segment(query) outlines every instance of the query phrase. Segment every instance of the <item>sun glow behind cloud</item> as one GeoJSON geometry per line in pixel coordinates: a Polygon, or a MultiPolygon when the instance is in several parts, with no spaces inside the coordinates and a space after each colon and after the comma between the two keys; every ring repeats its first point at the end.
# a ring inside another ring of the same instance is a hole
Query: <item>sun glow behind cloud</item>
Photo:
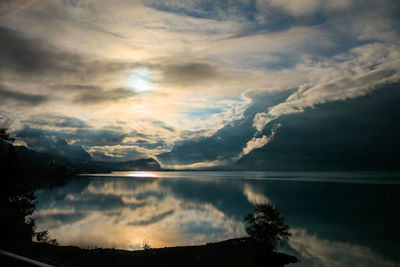
{"type": "Polygon", "coordinates": [[[155,90],[154,80],[155,80],[154,76],[153,75],[148,69],[142,68],[141,68],[133,70],[129,75],[128,82],[129,87],[133,89],[134,91],[139,93],[143,93],[155,90]]]}

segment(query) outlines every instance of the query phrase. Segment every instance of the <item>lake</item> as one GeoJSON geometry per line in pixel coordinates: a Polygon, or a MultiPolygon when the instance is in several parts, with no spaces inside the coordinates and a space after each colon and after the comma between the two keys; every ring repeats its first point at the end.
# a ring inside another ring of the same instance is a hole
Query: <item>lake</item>
{"type": "Polygon", "coordinates": [[[284,216],[293,233],[288,245],[279,250],[296,256],[303,261],[295,266],[399,266],[400,262],[399,244],[400,230],[399,224],[400,184],[400,173],[303,172],[192,172],[119,172],[80,177],[71,181],[64,186],[51,189],[41,189],[36,192],[38,203],[34,215],[39,230],[49,229],[50,238],[56,238],[61,245],[75,245],[83,247],[110,247],[133,250],[142,248],[144,241],[152,247],[203,244],[246,235],[243,217],[252,211],[255,204],[268,202],[276,205],[284,216]]]}

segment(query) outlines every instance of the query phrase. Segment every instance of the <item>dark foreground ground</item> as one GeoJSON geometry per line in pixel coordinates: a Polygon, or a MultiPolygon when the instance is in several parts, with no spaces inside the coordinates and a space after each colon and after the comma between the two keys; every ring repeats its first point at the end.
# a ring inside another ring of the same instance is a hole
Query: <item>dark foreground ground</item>
{"type": "MultiPolygon", "coordinates": [[[[83,249],[72,246],[57,246],[41,243],[35,243],[29,252],[25,251],[25,256],[46,263],[56,266],[164,266],[285,266],[286,264],[298,262],[296,257],[280,253],[274,252],[266,253],[263,249],[252,244],[248,239],[243,238],[241,239],[233,239],[215,243],[208,243],[207,245],[150,249],[137,251],[131,251],[112,249],[83,249]]],[[[3,266],[16,266],[15,261],[4,257],[0,257],[3,266]]]]}

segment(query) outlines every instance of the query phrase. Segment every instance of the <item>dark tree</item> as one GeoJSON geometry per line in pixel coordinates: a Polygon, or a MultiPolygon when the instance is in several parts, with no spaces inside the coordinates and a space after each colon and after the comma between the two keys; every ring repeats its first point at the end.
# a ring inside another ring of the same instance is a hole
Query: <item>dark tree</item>
{"type": "Polygon", "coordinates": [[[267,248],[267,250],[274,251],[278,243],[282,244],[288,241],[288,240],[291,235],[289,231],[289,226],[284,223],[284,218],[279,211],[274,205],[270,204],[259,204],[255,206],[254,213],[248,214],[244,219],[246,223],[246,230],[250,238],[257,243],[258,243],[267,248]]]}
{"type": "MultiPolygon", "coordinates": [[[[48,241],[48,237],[47,232],[36,232],[36,226],[34,221],[31,216],[34,210],[36,202],[36,198],[34,192],[34,185],[27,180],[24,176],[24,172],[26,168],[26,161],[20,159],[15,148],[12,144],[15,140],[8,132],[6,128],[0,128],[0,143],[7,151],[4,159],[3,155],[1,159],[0,170],[1,177],[0,198],[0,247],[5,248],[9,248],[15,246],[15,244],[24,245],[29,245],[33,239],[40,241],[48,241]]],[[[30,170],[30,175],[34,175],[30,170]]]]}
{"type": "Polygon", "coordinates": [[[8,132],[6,128],[0,128],[0,140],[3,141],[7,142],[12,143],[15,141],[15,138],[11,136],[8,132]]]}

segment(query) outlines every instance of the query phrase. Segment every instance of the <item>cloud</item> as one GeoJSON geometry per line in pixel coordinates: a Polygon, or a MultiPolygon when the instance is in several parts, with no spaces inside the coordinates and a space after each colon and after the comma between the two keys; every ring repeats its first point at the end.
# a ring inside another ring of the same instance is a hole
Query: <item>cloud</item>
{"type": "MultiPolygon", "coordinates": [[[[257,113],[254,117],[253,126],[259,133],[271,122],[283,115],[286,115],[303,112],[305,108],[328,102],[356,98],[367,94],[376,89],[380,85],[396,82],[400,80],[400,74],[397,70],[400,65],[396,60],[394,63],[382,64],[381,68],[370,71],[366,71],[361,74],[339,79],[332,82],[324,83],[313,86],[303,85],[283,102],[277,105],[270,107],[267,112],[257,113]]],[[[275,135],[276,131],[275,126],[271,132],[271,136],[254,137],[249,140],[238,157],[239,159],[243,156],[248,154],[253,150],[265,146],[275,135]]]]}
{"type": "Polygon", "coordinates": [[[283,115],[303,112],[305,107],[313,107],[318,104],[322,104],[327,102],[334,101],[343,100],[351,98],[355,98],[366,94],[377,88],[377,86],[387,83],[392,83],[397,82],[400,78],[397,68],[400,67],[400,63],[394,63],[394,64],[377,70],[373,70],[363,74],[351,77],[344,78],[331,82],[323,84],[319,84],[308,89],[305,86],[301,87],[284,102],[273,107],[269,108],[268,112],[260,113],[256,114],[253,125],[260,133],[268,123],[283,115]]]}
{"type": "MultiPolygon", "coordinates": [[[[146,146],[150,146],[153,144],[146,144],[140,147],[140,144],[135,145],[123,144],[124,138],[135,136],[136,132],[131,134],[113,130],[101,129],[96,129],[76,126],[83,126],[80,121],[73,118],[52,117],[50,116],[49,120],[38,119],[32,123],[28,122],[21,130],[16,131],[17,139],[24,142],[29,147],[36,150],[58,154],[71,158],[75,158],[79,156],[90,157],[88,153],[96,160],[123,161],[132,160],[142,158],[149,158],[156,152],[151,149],[146,149],[146,146]],[[45,125],[49,129],[33,128],[29,127],[30,123],[36,126],[45,125]]],[[[158,147],[155,151],[161,151],[158,147]]]]}
{"type": "Polygon", "coordinates": [[[150,1],[149,6],[153,7],[160,11],[169,12],[183,16],[196,18],[217,20],[218,21],[242,21],[251,19],[254,14],[254,5],[253,1],[242,0],[232,1],[223,1],[219,0],[213,1],[205,0],[207,1],[185,0],[170,0],[168,1],[150,1]]]}
{"type": "Polygon", "coordinates": [[[349,0],[289,0],[257,0],[259,8],[264,7],[268,4],[274,7],[280,8],[291,14],[295,16],[307,15],[317,11],[319,9],[324,9],[329,11],[333,9],[339,9],[337,10],[349,8],[353,3],[349,0]]]}
{"type": "MultiPolygon", "coordinates": [[[[151,122],[155,125],[156,125],[166,130],[171,132],[175,132],[174,128],[167,125],[164,122],[160,121],[155,121],[151,122]]],[[[142,142],[144,141],[146,140],[142,140],[142,142]]]]}
{"type": "Polygon", "coordinates": [[[2,1],[0,4],[0,13],[1,19],[4,19],[17,14],[25,9],[27,9],[33,5],[38,1],[36,0],[30,0],[26,1],[2,1]]]}
{"type": "Polygon", "coordinates": [[[56,84],[50,87],[53,88],[51,89],[58,90],[77,91],[95,91],[100,89],[102,89],[95,85],[79,84],[56,84]]]}
{"type": "Polygon", "coordinates": [[[127,225],[134,226],[145,226],[151,224],[157,223],[157,222],[161,221],[174,213],[174,210],[170,210],[159,214],[154,215],[153,214],[151,218],[144,220],[137,220],[129,222],[128,223],[127,225]]]}
{"type": "MultiPolygon", "coordinates": [[[[111,102],[129,98],[135,96],[136,94],[137,93],[133,90],[128,88],[117,88],[108,90],[104,90],[100,88],[95,88],[97,89],[90,92],[85,92],[88,90],[84,90],[84,92],[78,95],[75,99],[75,101],[79,104],[100,104],[106,102],[111,102]]],[[[89,89],[92,90],[92,88],[89,89]]]]}
{"type": "MultiPolygon", "coordinates": [[[[161,164],[162,168],[169,169],[185,170],[196,169],[205,169],[209,168],[220,167],[229,163],[231,163],[227,160],[215,160],[213,161],[200,161],[195,163],[189,164],[161,164]]],[[[180,162],[180,161],[181,160],[177,161],[180,162]]]]}
{"type": "Polygon", "coordinates": [[[110,130],[100,129],[77,129],[75,132],[68,134],[71,139],[77,140],[77,143],[81,143],[83,145],[89,144],[93,146],[100,145],[107,145],[120,144],[123,140],[128,134],[122,132],[110,130]]]}
{"type": "Polygon", "coordinates": [[[48,133],[40,129],[36,129],[28,127],[23,128],[25,129],[18,131],[16,135],[18,139],[22,139],[26,144],[30,148],[40,152],[44,152],[64,156],[71,159],[85,160],[91,159],[90,155],[78,144],[68,144],[65,139],[61,138],[59,135],[55,134],[48,133]]]}
{"type": "Polygon", "coordinates": [[[53,61],[58,57],[56,54],[52,53],[41,44],[39,40],[35,40],[27,38],[21,33],[4,27],[0,27],[0,41],[0,71],[12,70],[28,74],[36,74],[54,68],[57,63],[53,61]]]}
{"type": "MultiPolygon", "coordinates": [[[[399,68],[395,63],[399,58],[399,36],[396,30],[398,19],[395,15],[400,5],[391,1],[369,1],[365,2],[340,0],[269,1],[137,1],[115,0],[112,4],[106,1],[49,1],[45,0],[0,20],[0,76],[4,87],[0,113],[7,114],[7,125],[11,125],[13,130],[21,130],[25,124],[48,131],[70,142],[76,142],[95,153],[94,147],[99,149],[98,156],[106,158],[112,154],[124,157],[129,149],[123,145],[137,146],[131,155],[156,155],[169,150],[172,156],[167,165],[185,165],[200,162],[220,162],[239,154],[254,135],[249,131],[234,145],[232,140],[226,141],[227,136],[213,136],[220,130],[248,114],[250,95],[269,92],[283,92],[302,88],[296,94],[305,100],[289,100],[269,110],[266,104],[253,121],[261,129],[280,114],[292,114],[305,108],[335,100],[343,92],[334,86],[351,86],[356,91],[356,81],[378,83],[395,81],[396,74],[384,81],[384,70],[399,68]],[[96,131],[111,130],[124,136],[119,143],[105,133],[104,142],[90,144],[90,138],[83,137],[81,143],[73,127],[96,131]],[[41,116],[44,108],[49,115],[75,118],[84,123],[68,121],[46,125],[41,116]],[[145,135],[144,142],[125,142],[133,131],[145,135]],[[194,154],[179,148],[185,141],[196,143],[194,154]],[[101,151],[100,146],[107,145],[105,140],[110,140],[109,152],[101,151]],[[377,77],[372,75],[363,80],[361,76],[377,70],[377,77]],[[150,90],[135,88],[139,84],[150,90]],[[115,151],[118,145],[122,149],[120,154],[115,151]],[[210,142],[198,140],[212,137],[210,142]],[[29,124],[28,119],[33,119],[36,124],[29,124]],[[117,125],[116,121],[124,121],[124,125],[117,125]],[[143,76],[137,75],[141,69],[143,76]]],[[[257,134],[254,143],[265,143],[267,138],[257,134]]],[[[346,99],[359,95],[346,92],[346,99]]]]}
{"type": "Polygon", "coordinates": [[[365,96],[339,101],[330,102],[306,108],[301,112],[284,115],[269,123],[261,133],[265,134],[270,131],[272,124],[281,123],[284,127],[280,128],[273,141],[269,143],[263,148],[255,150],[242,158],[239,163],[242,168],[252,170],[291,170],[295,171],[304,170],[326,171],[347,170],[383,170],[396,169],[398,157],[399,142],[397,138],[399,127],[395,120],[400,115],[396,107],[400,98],[399,83],[381,86],[365,96]]]}
{"type": "Polygon", "coordinates": [[[0,46],[0,74],[5,75],[15,75],[22,76],[25,80],[27,75],[30,80],[42,79],[45,78],[49,81],[55,80],[59,82],[61,77],[64,80],[72,79],[76,81],[89,81],[97,77],[107,76],[128,70],[134,65],[130,62],[112,61],[106,59],[100,60],[89,55],[81,53],[74,53],[58,48],[44,40],[31,38],[24,33],[16,30],[0,26],[1,39],[0,46]]]}
{"type": "Polygon", "coordinates": [[[20,92],[14,91],[16,90],[11,90],[8,88],[2,85],[0,85],[0,95],[2,98],[0,102],[4,103],[5,101],[6,100],[20,104],[40,105],[41,104],[46,102],[50,100],[51,99],[47,96],[38,94],[32,94],[20,92]]]}
{"type": "Polygon", "coordinates": [[[46,114],[48,115],[36,115],[29,118],[29,120],[24,120],[20,122],[31,125],[42,126],[47,126],[61,128],[88,128],[91,126],[79,118],[77,118],[59,115],[52,115],[46,114]]]}
{"type": "Polygon", "coordinates": [[[242,151],[239,155],[235,160],[237,160],[248,154],[255,149],[260,148],[264,146],[273,140],[277,132],[277,131],[281,126],[281,124],[274,124],[271,130],[271,134],[269,136],[265,135],[261,137],[254,137],[246,143],[246,145],[242,150],[242,151]]]}
{"type": "Polygon", "coordinates": [[[221,75],[216,67],[208,63],[196,62],[189,62],[185,63],[175,63],[165,64],[160,67],[164,77],[163,82],[168,83],[182,85],[192,85],[201,82],[205,82],[214,80],[221,75]]]}
{"type": "Polygon", "coordinates": [[[281,69],[284,67],[295,65],[300,60],[302,54],[323,54],[324,51],[329,51],[335,44],[328,33],[322,29],[316,27],[294,26],[278,31],[271,31],[251,32],[247,34],[219,40],[208,45],[204,49],[203,54],[229,65],[251,68],[260,69],[260,65],[265,67],[277,65],[273,69],[281,69]]]}
{"type": "Polygon", "coordinates": [[[137,145],[106,145],[102,144],[104,145],[100,145],[94,146],[90,145],[86,146],[88,151],[92,156],[94,160],[107,161],[118,161],[120,162],[145,158],[148,158],[152,156],[151,150],[148,150],[144,148],[141,148],[139,144],[137,145]]]}

